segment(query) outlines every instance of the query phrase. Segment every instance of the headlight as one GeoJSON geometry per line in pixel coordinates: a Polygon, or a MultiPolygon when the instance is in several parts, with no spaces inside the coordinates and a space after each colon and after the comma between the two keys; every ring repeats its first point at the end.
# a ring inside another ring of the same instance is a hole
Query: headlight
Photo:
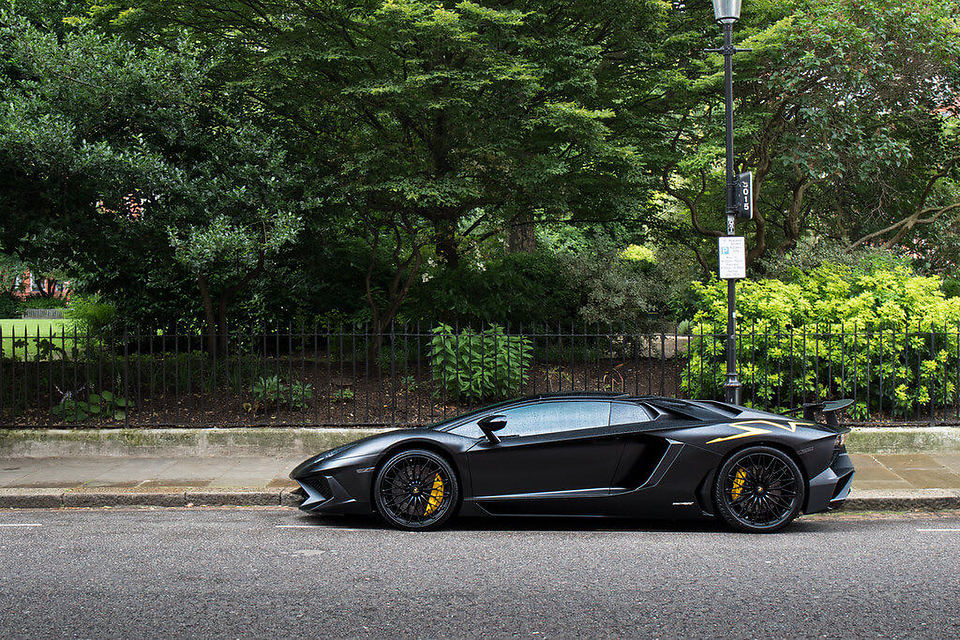
{"type": "Polygon", "coordinates": [[[313,461],[317,462],[328,459],[341,453],[350,447],[350,443],[346,445],[342,445],[333,449],[329,450],[318,455],[313,461]]]}

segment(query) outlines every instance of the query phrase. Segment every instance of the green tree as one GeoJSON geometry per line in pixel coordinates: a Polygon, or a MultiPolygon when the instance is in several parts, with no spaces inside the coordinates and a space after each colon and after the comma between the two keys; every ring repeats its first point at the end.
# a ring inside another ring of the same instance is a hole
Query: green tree
{"type": "Polygon", "coordinates": [[[171,48],[142,48],[87,26],[58,35],[11,13],[0,14],[0,152],[0,243],[26,262],[60,265],[88,277],[87,285],[115,297],[127,318],[157,320],[181,319],[185,309],[202,307],[211,341],[225,338],[226,316],[232,297],[270,264],[269,258],[296,235],[301,213],[316,201],[303,190],[299,166],[289,160],[272,135],[249,121],[244,102],[222,87],[212,92],[209,78],[215,62],[184,41],[171,48]],[[165,306],[172,314],[151,313],[165,306]]]}
{"type": "Polygon", "coordinates": [[[333,203],[352,220],[369,247],[371,262],[366,290],[375,332],[391,322],[428,259],[456,268],[464,252],[478,241],[532,221],[637,218],[645,188],[631,129],[620,119],[655,79],[642,71],[668,8],[661,2],[641,0],[612,4],[552,2],[425,2],[420,0],[307,2],[299,3],[241,0],[228,6],[180,2],[137,2],[134,10],[105,16],[130,37],[141,42],[172,42],[187,30],[196,41],[225,48],[217,72],[225,83],[241,88],[263,110],[258,116],[282,132],[290,150],[316,167],[316,180],[328,187],[333,203]],[[393,275],[380,290],[372,277],[375,261],[392,263],[393,275]]]}
{"type": "MultiPolygon", "coordinates": [[[[803,234],[813,232],[847,240],[853,248],[869,243],[886,246],[903,245],[924,226],[960,210],[957,195],[957,106],[960,95],[960,10],[953,0],[934,3],[918,0],[799,0],[792,2],[753,2],[744,8],[744,19],[737,29],[740,45],[754,50],[736,57],[737,170],[755,170],[756,206],[754,220],[745,226],[750,242],[748,262],[755,263],[770,250],[782,254],[792,249],[803,234]]],[[[697,238],[718,236],[723,228],[723,165],[722,69],[719,55],[687,66],[688,74],[679,78],[674,100],[664,105],[663,123],[674,133],[661,141],[664,190],[681,202],[695,235],[692,244],[702,253],[712,251],[712,245],[697,238]]],[[[706,20],[707,7],[691,2],[692,9],[679,13],[678,21],[706,20]]]]}

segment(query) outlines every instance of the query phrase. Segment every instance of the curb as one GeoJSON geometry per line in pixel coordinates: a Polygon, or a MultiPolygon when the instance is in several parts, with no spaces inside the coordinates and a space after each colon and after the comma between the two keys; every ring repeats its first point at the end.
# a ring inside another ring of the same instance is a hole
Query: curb
{"type": "Polygon", "coordinates": [[[272,506],[297,507],[302,499],[293,493],[294,489],[272,490],[231,490],[217,491],[193,490],[169,492],[117,491],[85,491],[50,489],[0,489],[0,509],[40,509],[126,507],[130,506],[173,507],[246,506],[272,506]]]}
{"type": "MultiPolygon", "coordinates": [[[[244,506],[297,507],[302,497],[294,494],[295,489],[271,490],[226,490],[218,491],[188,490],[172,492],[118,491],[87,491],[48,489],[0,489],[0,509],[38,509],[128,507],[132,506],[171,507],[244,506]]],[[[910,510],[927,511],[960,510],[960,491],[929,489],[909,492],[879,492],[863,491],[848,499],[836,510],[851,511],[901,511],[910,510]]]]}

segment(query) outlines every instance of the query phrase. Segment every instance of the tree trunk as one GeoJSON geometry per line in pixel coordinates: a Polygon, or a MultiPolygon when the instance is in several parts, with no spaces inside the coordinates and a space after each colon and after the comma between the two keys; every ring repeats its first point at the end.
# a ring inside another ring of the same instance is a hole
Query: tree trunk
{"type": "Polygon", "coordinates": [[[212,301],[206,277],[203,274],[198,277],[198,285],[202,298],[204,309],[206,329],[207,329],[207,348],[210,353],[215,352],[217,341],[217,324],[212,301]]]}
{"type": "Polygon", "coordinates": [[[534,222],[523,222],[510,227],[507,242],[507,250],[511,253],[518,253],[523,252],[528,253],[536,251],[537,247],[536,228],[534,222]]]}
{"type": "Polygon", "coordinates": [[[436,251],[446,266],[452,269],[459,267],[459,250],[455,235],[455,223],[446,222],[442,222],[437,225],[436,251]]]}

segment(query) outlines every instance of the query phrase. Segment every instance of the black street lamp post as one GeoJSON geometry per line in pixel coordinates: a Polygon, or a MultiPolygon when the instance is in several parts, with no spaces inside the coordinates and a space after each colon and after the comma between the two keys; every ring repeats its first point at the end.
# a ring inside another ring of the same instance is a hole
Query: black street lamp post
{"type": "MultiPolygon", "coordinates": [[[[724,56],[726,140],[726,196],[727,236],[735,236],[736,208],[736,193],[738,181],[735,175],[733,143],[734,139],[733,120],[733,56],[738,50],[734,47],[732,38],[733,24],[739,20],[742,0],[713,0],[713,4],[716,21],[723,26],[724,44],[723,49],[711,50],[724,56]]],[[[736,325],[735,314],[736,296],[735,279],[728,278],[728,310],[726,340],[726,367],[725,398],[728,403],[740,404],[741,386],[738,378],[736,354],[736,325]]]]}

